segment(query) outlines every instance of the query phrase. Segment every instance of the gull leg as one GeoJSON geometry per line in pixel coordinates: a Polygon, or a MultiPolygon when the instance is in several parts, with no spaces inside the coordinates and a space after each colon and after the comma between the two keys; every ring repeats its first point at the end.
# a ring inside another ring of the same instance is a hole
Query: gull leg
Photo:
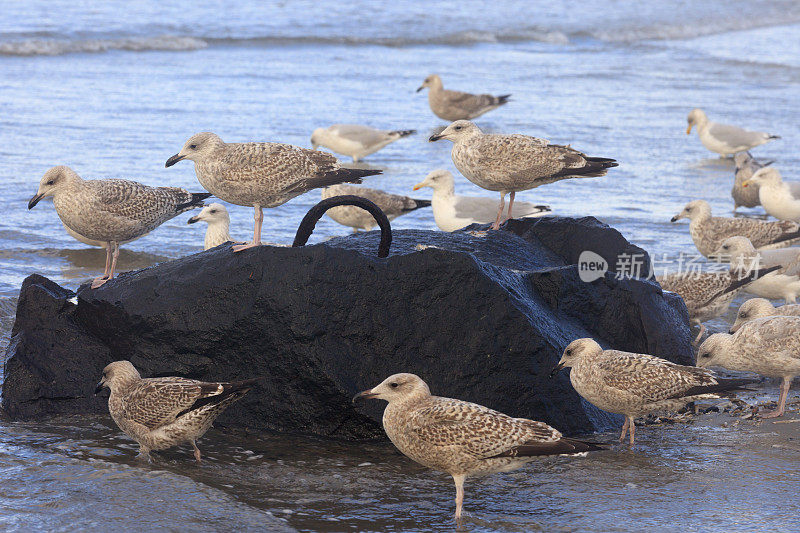
{"type": "Polygon", "coordinates": [[[192,446],[194,450],[194,458],[199,465],[202,461],[201,460],[201,453],[198,447],[197,446],[195,441],[191,441],[192,446]]]}
{"type": "Polygon", "coordinates": [[[260,204],[254,204],[254,237],[252,242],[242,245],[236,245],[232,247],[233,252],[238,252],[243,250],[261,245],[261,231],[263,219],[263,210],[260,204]]]}
{"type": "Polygon", "coordinates": [[[495,222],[490,229],[494,230],[498,230],[499,228],[503,212],[505,201],[505,193],[501,193],[501,199],[500,203],[497,217],[495,222]]]}
{"type": "Polygon", "coordinates": [[[104,275],[94,279],[91,285],[92,290],[101,286],[109,280],[113,278],[114,271],[119,253],[119,245],[116,241],[111,241],[107,243],[106,271],[104,275]],[[110,268],[109,265],[109,260],[110,262],[110,268]]]}
{"type": "Polygon", "coordinates": [[[781,385],[781,389],[779,399],[779,404],[777,409],[768,414],[762,416],[762,418],[774,418],[782,416],[785,412],[785,406],[787,399],[789,391],[791,385],[792,377],[784,377],[781,385]]]}
{"type": "Polygon", "coordinates": [[[700,326],[700,330],[698,334],[695,338],[693,342],[694,345],[697,346],[702,337],[706,330],[705,326],[701,323],[700,326]]]}
{"type": "Polygon", "coordinates": [[[515,192],[511,191],[509,198],[508,215],[506,219],[504,220],[509,220],[513,218],[512,215],[512,210],[515,196],[515,192]]]}
{"type": "Polygon", "coordinates": [[[153,460],[151,455],[150,454],[150,449],[142,445],[140,445],[139,452],[137,456],[137,459],[141,460],[145,460],[149,463],[153,463],[153,460]]]}
{"type": "Polygon", "coordinates": [[[623,442],[625,438],[629,428],[629,420],[627,416],[626,415],[625,420],[625,421],[622,428],[622,432],[619,439],[620,442],[623,442]]]}
{"type": "Polygon", "coordinates": [[[108,275],[111,261],[112,249],[112,243],[108,242],[106,245],[106,261],[104,275],[93,279],[91,286],[92,289],[98,288],[105,283],[108,279],[108,275]]]}
{"type": "Polygon", "coordinates": [[[633,418],[634,417],[628,417],[629,421],[630,446],[634,446],[635,423],[635,422],[633,418]]]}
{"type": "Polygon", "coordinates": [[[455,520],[460,523],[461,520],[463,508],[464,487],[465,475],[453,475],[454,480],[456,488],[456,505],[455,520]]]}

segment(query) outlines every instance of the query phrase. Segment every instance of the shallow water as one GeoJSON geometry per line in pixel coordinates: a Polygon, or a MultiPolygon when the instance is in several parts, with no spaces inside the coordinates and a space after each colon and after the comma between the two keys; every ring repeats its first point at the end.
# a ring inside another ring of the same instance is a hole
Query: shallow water
{"type": "MultiPolygon", "coordinates": [[[[85,249],[64,232],[49,202],[25,209],[45,169],[67,163],[84,177],[126,177],[152,184],[200,188],[188,161],[165,170],[164,163],[196,131],[213,130],[227,140],[277,140],[308,146],[312,129],[336,122],[354,122],[392,129],[416,128],[420,132],[368,157],[365,164],[385,171],[366,185],[405,194],[433,168],[453,169],[447,142],[426,143],[428,135],[443,125],[428,109],[425,95],[413,93],[427,73],[440,72],[447,87],[514,95],[511,103],[477,120],[486,131],[530,133],[621,161],[605,178],[565,181],[518,195],[524,200],[549,203],[557,215],[595,215],[653,254],[658,269],[673,266],[681,253],[694,254],[686,223],[671,225],[668,219],[692,199],[706,198],[718,215],[731,213],[732,162],[718,159],[685,133],[685,116],[693,106],[704,107],[712,118],[770,131],[784,138],[752,151],[756,157],[772,161],[791,180],[799,166],[800,4],[793,1],[552,3],[522,7],[512,2],[428,2],[423,4],[300,2],[263,6],[257,2],[234,2],[221,16],[211,2],[140,2],[135,5],[83,4],[35,1],[4,4],[0,17],[0,175],[7,206],[0,220],[0,349],[7,345],[19,284],[34,270],[72,288],[103,270],[104,251],[85,249]]],[[[29,424],[0,423],[0,478],[0,526],[9,529],[104,529],[148,525],[157,529],[226,528],[233,516],[244,530],[271,524],[270,512],[298,530],[452,530],[452,485],[445,476],[423,470],[382,444],[345,445],[293,437],[232,438],[212,430],[203,446],[209,461],[197,469],[184,449],[168,453],[155,465],[138,464],[133,446],[105,419],[29,424]]],[[[521,471],[467,484],[468,529],[480,531],[669,530],[676,524],[688,531],[796,530],[797,454],[794,425],[721,428],[716,417],[705,417],[693,425],[641,429],[636,451],[619,450],[576,461],[553,459],[534,463],[521,471]]],[[[202,249],[202,227],[186,225],[187,213],[123,248],[119,270],[137,269],[202,249]]],[[[304,212],[320,198],[314,191],[265,214],[264,240],[289,243],[304,212]]],[[[245,239],[252,230],[252,211],[233,206],[232,236],[245,239]]],[[[422,209],[394,221],[395,228],[434,228],[431,212],[422,209]]],[[[350,232],[323,218],[311,242],[350,232]]],[[[458,176],[458,193],[484,194],[458,176]]],[[[731,316],[708,323],[712,330],[727,329],[731,316]]]]}

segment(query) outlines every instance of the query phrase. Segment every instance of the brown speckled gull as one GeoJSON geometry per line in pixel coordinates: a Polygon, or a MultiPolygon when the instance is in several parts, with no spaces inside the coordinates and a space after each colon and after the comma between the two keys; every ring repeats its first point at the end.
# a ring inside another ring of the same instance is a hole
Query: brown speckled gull
{"type": "Polygon", "coordinates": [[[429,88],[428,99],[430,108],[436,116],[448,121],[467,120],[476,118],[507,103],[511,95],[494,96],[489,94],[474,94],[444,89],[441,79],[437,74],[430,74],[416,92],[420,92],[423,88],[429,88]]]}
{"type": "Polygon", "coordinates": [[[794,377],[800,374],[800,317],[792,316],[772,316],[774,317],[759,318],[742,324],[734,334],[718,333],[712,335],[704,341],[698,350],[697,365],[701,367],[721,367],[736,371],[752,372],[772,378],[782,378],[782,382],[778,408],[773,412],[762,417],[769,418],[783,416],[790,386],[794,377]]]}
{"type": "Polygon", "coordinates": [[[202,206],[202,201],[211,195],[207,193],[192,193],[178,187],[150,187],[134,181],[118,179],[85,180],[67,166],[56,166],[48,170],[41,179],[36,195],[29,201],[28,208],[32,208],[43,198],[51,196],[57,213],[63,224],[72,231],[88,240],[106,243],[107,257],[104,275],[93,280],[92,288],[96,288],[113,278],[120,243],[132,240],[148,233],[163,223],[188,210],[202,206]]]}
{"type": "Polygon", "coordinates": [[[764,298],[753,298],[744,302],[738,310],[734,324],[730,328],[729,333],[733,334],[745,323],[758,318],[762,318],[772,316],[800,316],[800,304],[789,304],[778,307],[776,307],[768,300],[764,298]]]}
{"type": "Polygon", "coordinates": [[[388,402],[383,417],[383,426],[389,438],[402,453],[420,464],[452,475],[456,488],[456,520],[461,518],[463,503],[463,486],[465,478],[513,470],[533,460],[536,456],[574,454],[603,449],[596,444],[563,437],[560,432],[544,423],[526,419],[514,418],[477,404],[432,395],[426,383],[414,374],[403,373],[390,376],[377,386],[358,394],[353,400],[364,398],[384,399],[388,402]]]}
{"type": "MultiPolygon", "coordinates": [[[[373,202],[382,210],[389,220],[393,220],[399,216],[431,205],[431,201],[414,199],[406,196],[398,195],[375,189],[344,184],[338,184],[322,189],[322,199],[349,194],[365,198],[373,202]]],[[[373,216],[368,212],[356,206],[340,206],[329,209],[326,213],[329,217],[340,224],[350,227],[355,231],[362,230],[368,231],[378,225],[373,216]]]]}
{"type": "Polygon", "coordinates": [[[106,366],[96,392],[107,386],[111,392],[108,404],[111,416],[120,429],[139,443],[141,454],[149,459],[149,452],[162,450],[185,443],[190,443],[194,450],[194,456],[197,462],[201,462],[201,454],[195,442],[211,427],[214,420],[230,405],[244,396],[258,380],[254,379],[236,382],[204,382],[178,377],[142,378],[130,361],[116,361],[106,366]]]}
{"type": "Polygon", "coordinates": [[[760,205],[758,186],[752,185],[744,188],[743,183],[752,177],[753,174],[761,168],[772,163],[770,162],[763,164],[759,162],[747,151],[735,153],[734,158],[735,168],[734,183],[731,193],[734,200],[734,212],[740,207],[746,207],[751,208],[760,205]]]}
{"type": "Polygon", "coordinates": [[[763,250],[787,247],[800,241],[800,224],[789,221],[776,221],[770,222],[757,220],[751,218],[713,217],[710,205],[704,200],[695,200],[687,204],[681,212],[671,218],[672,223],[685,218],[690,219],[690,234],[697,249],[703,256],[708,257],[716,252],[719,247],[726,238],[736,236],[746,236],[757,249],[763,250]]]}
{"type": "Polygon", "coordinates": [[[590,157],[568,146],[552,145],[546,140],[523,135],[485,134],[472,122],[460,120],[453,123],[439,134],[430,137],[430,141],[445,139],[453,141],[451,156],[457,169],[469,180],[481,188],[502,193],[497,218],[492,228],[499,229],[503,211],[505,195],[511,193],[507,219],[511,219],[515,192],[526,190],[565,179],[604,176],[609,168],[619,166],[613,159],[590,157]]]}
{"type": "Polygon", "coordinates": [[[626,417],[619,440],[623,441],[628,431],[630,432],[630,446],[634,445],[635,419],[649,413],[659,411],[675,411],[694,401],[719,397],[720,392],[735,390],[752,380],[716,378],[711,371],[689,366],[678,365],[651,355],[604,349],[592,338],[582,338],[569,343],[551,376],[563,368],[570,368],[570,381],[577,392],[590,403],[608,412],[622,414],[626,417]]]}
{"type": "Polygon", "coordinates": [[[251,243],[234,247],[234,252],[261,244],[262,209],[276,207],[309,190],[345,182],[360,183],[362,177],[382,173],[378,170],[350,169],[344,168],[334,156],[326,152],[310,150],[287,144],[266,142],[226,143],[214,133],[202,132],[189,138],[179,153],[169,158],[166,163],[167,168],[184,159],[194,161],[197,178],[203,187],[222,200],[238,205],[255,207],[254,239],[251,243]]]}

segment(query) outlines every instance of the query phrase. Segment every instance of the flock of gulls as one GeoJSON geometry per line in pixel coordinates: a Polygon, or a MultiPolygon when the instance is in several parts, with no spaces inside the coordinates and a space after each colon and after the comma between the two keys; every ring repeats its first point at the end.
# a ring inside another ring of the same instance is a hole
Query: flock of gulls
{"type": "MultiPolygon", "coordinates": [[[[413,130],[383,131],[360,125],[338,124],[312,132],[312,149],[274,142],[228,143],[212,132],[195,133],[166,164],[167,168],[184,160],[193,161],[199,183],[208,192],[191,192],[175,187],[152,187],[122,179],[85,180],[66,165],[47,170],[28,208],[49,196],[67,232],[83,242],[107,248],[105,274],[92,281],[93,290],[112,280],[120,245],[154,231],[158,226],[184,212],[201,207],[188,223],[206,222],[205,249],[231,241],[229,215],[223,203],[204,203],[211,195],[230,204],[254,208],[253,240],[232,246],[235,253],[260,245],[264,208],[273,209],[313,189],[322,189],[322,196],[357,195],[376,203],[390,219],[421,208],[432,207],[436,223],[443,231],[455,231],[475,222],[490,223],[495,231],[509,218],[542,216],[550,207],[515,201],[515,193],[564,179],[599,177],[618,164],[611,158],[588,156],[575,148],[520,134],[486,134],[470,120],[509,102],[509,96],[478,95],[444,89],[440,76],[430,74],[419,89],[427,88],[429,105],[435,115],[452,123],[428,141],[452,141],[451,159],[460,173],[479,187],[500,194],[499,203],[491,198],[455,195],[453,174],[443,170],[434,170],[413,189],[432,188],[432,200],[421,200],[354,185],[381,171],[345,167],[334,155],[316,149],[323,146],[357,161],[398,140],[413,134],[413,130]]],[[[735,208],[761,205],[779,221],[714,217],[706,200],[691,201],[672,221],[688,218],[692,238],[702,256],[731,265],[726,272],[676,273],[659,279],[662,287],[683,297],[692,321],[702,326],[696,344],[704,334],[702,322],[724,313],[734,296],[743,289],[761,297],[743,304],[729,333],[711,334],[698,348],[697,366],[681,366],[651,355],[607,350],[590,337],[570,342],[550,376],[570,367],[570,383],[581,396],[599,408],[625,417],[620,440],[634,445],[635,419],[651,412],[678,410],[692,401],[726,396],[754,380],[719,377],[706,367],[719,367],[783,379],[778,409],[764,417],[783,415],[791,378],[800,373],[800,305],[792,305],[800,291],[800,248],[787,248],[800,240],[800,193],[768,163],[758,163],[747,151],[777,137],[711,121],[697,108],[688,115],[689,133],[694,125],[704,146],[723,156],[735,155],[736,169],[733,191],[735,208]],[[776,309],[768,299],[784,299],[787,304],[776,309]]],[[[382,421],[386,433],[399,451],[420,464],[452,475],[456,489],[456,520],[462,517],[465,478],[516,469],[540,456],[580,455],[608,448],[604,445],[566,437],[543,422],[512,417],[477,404],[432,395],[426,383],[416,375],[401,372],[352,398],[388,401],[382,421]]],[[[97,389],[110,388],[109,411],[119,428],[139,443],[142,456],[188,442],[198,463],[202,457],[196,443],[222,411],[257,386],[258,379],[235,382],[208,383],[177,377],[143,378],[129,361],[116,361],[106,366],[97,389]]],[[[375,227],[372,216],[355,206],[338,206],[328,213],[335,221],[359,231],[375,227]]]]}

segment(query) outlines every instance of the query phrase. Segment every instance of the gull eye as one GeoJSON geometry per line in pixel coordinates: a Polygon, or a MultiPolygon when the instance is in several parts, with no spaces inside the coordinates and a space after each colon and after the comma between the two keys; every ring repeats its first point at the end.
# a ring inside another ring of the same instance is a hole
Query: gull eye
{"type": "Polygon", "coordinates": [[[708,358],[710,357],[710,353],[708,352],[707,352],[700,354],[700,357],[703,358],[708,358]]]}
{"type": "Polygon", "coordinates": [[[572,355],[572,351],[571,349],[567,349],[565,352],[565,355],[570,356],[572,355]]]}
{"type": "Polygon", "coordinates": [[[49,180],[47,183],[47,185],[52,185],[54,184],[54,180],[49,180]]]}
{"type": "Polygon", "coordinates": [[[396,388],[398,387],[398,383],[394,382],[390,384],[391,389],[392,388],[396,388]]]}
{"type": "Polygon", "coordinates": [[[722,249],[726,250],[729,249],[729,245],[724,245],[723,244],[722,249]]]}
{"type": "Polygon", "coordinates": [[[191,144],[189,147],[189,148],[194,150],[195,148],[196,150],[197,146],[196,144],[191,144]]]}
{"type": "Polygon", "coordinates": [[[456,130],[461,130],[462,128],[462,126],[457,126],[453,128],[456,130]]]}
{"type": "Polygon", "coordinates": [[[210,210],[210,213],[213,214],[217,212],[217,210],[213,209],[215,210],[210,210]]]}

